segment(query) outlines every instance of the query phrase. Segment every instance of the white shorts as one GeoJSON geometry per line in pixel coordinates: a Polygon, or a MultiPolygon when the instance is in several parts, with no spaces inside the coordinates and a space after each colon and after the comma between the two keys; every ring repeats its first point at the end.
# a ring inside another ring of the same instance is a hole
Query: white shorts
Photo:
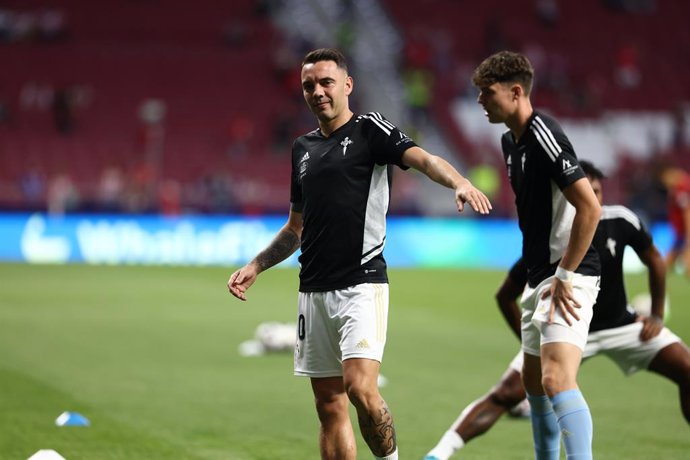
{"type": "Polygon", "coordinates": [[[586,343],[589,325],[593,314],[593,307],[599,291],[599,277],[575,274],[573,281],[573,295],[582,308],[576,309],[580,320],[576,321],[571,317],[572,326],[568,324],[560,312],[556,310],[553,323],[548,325],[548,317],[551,301],[551,297],[542,300],[541,296],[552,285],[553,277],[549,277],[543,281],[535,288],[526,287],[521,298],[522,316],[522,350],[526,353],[536,356],[540,356],[540,347],[546,343],[563,342],[574,344],[583,351],[586,343]]]}
{"type": "Polygon", "coordinates": [[[342,376],[342,361],[351,358],[366,358],[381,362],[386,340],[389,297],[388,284],[362,284],[339,290],[322,292],[299,292],[298,304],[297,338],[294,357],[294,375],[313,377],[327,377],[342,376]]]}
{"type": "MultiPolygon", "coordinates": [[[[655,337],[645,342],[641,341],[639,337],[643,324],[642,322],[636,322],[623,326],[589,333],[588,340],[583,353],[583,360],[602,354],[610,358],[627,376],[640,370],[647,369],[654,358],[662,349],[674,343],[680,343],[681,339],[666,327],[655,337]]],[[[521,350],[513,359],[509,365],[510,369],[522,373],[524,358],[523,352],[521,350]]]]}
{"type": "Polygon", "coordinates": [[[601,353],[615,362],[624,373],[629,375],[641,369],[647,369],[655,356],[664,348],[676,342],[681,342],[680,338],[665,327],[657,336],[645,342],[641,341],[639,336],[643,326],[643,322],[637,322],[616,328],[602,330],[590,333],[583,355],[583,360],[601,353]]]}

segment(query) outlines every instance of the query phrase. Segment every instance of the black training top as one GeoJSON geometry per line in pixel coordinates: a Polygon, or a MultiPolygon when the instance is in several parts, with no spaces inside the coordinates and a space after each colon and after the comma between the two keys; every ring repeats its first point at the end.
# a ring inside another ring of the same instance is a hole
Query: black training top
{"type": "Polygon", "coordinates": [[[635,322],[635,314],[628,309],[628,305],[624,281],[623,262],[624,251],[626,246],[632,247],[636,253],[641,254],[652,246],[652,237],[640,220],[632,211],[623,206],[603,206],[602,211],[602,216],[594,237],[593,243],[599,254],[602,266],[601,287],[594,309],[594,314],[590,326],[590,331],[612,328],[635,322]]]}
{"type": "MultiPolygon", "coordinates": [[[[578,180],[585,179],[585,175],[580,166],[571,143],[557,122],[551,117],[535,110],[529,120],[527,128],[517,143],[509,130],[503,135],[501,141],[509,179],[515,194],[519,225],[523,235],[523,244],[522,255],[528,270],[528,281],[530,286],[535,287],[542,281],[555,273],[556,268],[564,253],[569,240],[575,209],[563,195],[562,190],[578,180]]],[[[576,272],[581,274],[596,276],[600,274],[599,260],[595,250],[591,245],[576,272]]]]}
{"type": "MultiPolygon", "coordinates": [[[[600,258],[602,268],[600,290],[594,308],[593,317],[589,328],[590,332],[618,327],[635,322],[636,315],[628,306],[623,273],[623,258],[626,245],[632,247],[638,254],[642,254],[652,246],[652,237],[640,220],[632,211],[623,206],[602,206],[602,216],[597,228],[593,242],[600,258]]],[[[527,280],[527,269],[521,257],[510,269],[509,276],[514,283],[525,286],[527,280]]]]}
{"type": "Polygon", "coordinates": [[[303,221],[300,262],[300,292],[312,292],[336,290],[363,283],[387,283],[386,265],[383,255],[386,232],[386,216],[389,206],[392,164],[407,169],[402,163],[402,154],[416,143],[377,112],[354,116],[344,125],[326,137],[318,129],[296,139],[292,151],[291,201],[293,210],[302,213],[303,221]]]}

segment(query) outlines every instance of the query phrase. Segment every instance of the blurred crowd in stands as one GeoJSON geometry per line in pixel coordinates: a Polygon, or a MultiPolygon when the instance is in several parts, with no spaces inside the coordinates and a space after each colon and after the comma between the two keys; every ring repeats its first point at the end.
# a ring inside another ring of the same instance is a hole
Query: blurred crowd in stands
{"type": "MultiPolygon", "coordinates": [[[[334,43],[313,43],[295,34],[282,34],[271,21],[275,10],[289,3],[285,0],[240,0],[221,7],[211,0],[196,1],[192,12],[187,2],[131,2],[99,8],[90,2],[56,0],[48,10],[35,1],[14,1],[0,9],[0,136],[0,209],[9,211],[162,213],[170,215],[185,213],[285,213],[288,205],[291,141],[316,126],[304,103],[300,92],[299,63],[306,50],[331,44],[348,50],[356,33],[350,18],[343,17],[334,43]],[[139,16],[159,12],[155,26],[139,16]]],[[[405,42],[403,54],[396,57],[407,109],[405,132],[421,138],[427,125],[438,126],[462,168],[495,201],[496,217],[512,216],[513,208],[499,153],[486,145],[477,145],[452,116],[451,107],[456,100],[477,97],[470,83],[471,70],[483,57],[499,49],[515,48],[528,54],[537,72],[536,104],[563,117],[596,119],[611,109],[670,113],[675,126],[673,145],[640,157],[620,153],[615,170],[609,171],[610,181],[619,184],[617,198],[652,219],[663,219],[663,190],[648,177],[649,165],[661,157],[690,169],[689,105],[690,35],[685,27],[676,38],[660,38],[661,24],[690,14],[685,2],[656,2],[652,0],[603,0],[587,8],[557,0],[522,0],[514,17],[506,18],[488,13],[498,0],[472,4],[447,0],[425,0],[412,9],[407,1],[380,0],[405,42]],[[583,34],[597,36],[598,49],[583,34]],[[606,20],[612,31],[598,30],[606,20]],[[674,39],[674,48],[659,48],[674,39]],[[583,15],[592,23],[581,24],[583,15]]],[[[414,201],[415,183],[401,175],[395,184],[390,212],[399,214],[424,213],[424,208],[414,201]]]]}

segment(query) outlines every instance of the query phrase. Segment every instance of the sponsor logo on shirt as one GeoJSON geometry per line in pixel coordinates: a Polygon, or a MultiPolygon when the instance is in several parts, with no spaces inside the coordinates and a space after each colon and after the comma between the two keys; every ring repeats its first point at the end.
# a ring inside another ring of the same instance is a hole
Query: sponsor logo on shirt
{"type": "Polygon", "coordinates": [[[299,178],[300,182],[306,174],[307,171],[308,161],[310,159],[309,152],[306,152],[302,157],[298,164],[299,178]]]}
{"type": "Polygon", "coordinates": [[[410,142],[412,142],[412,139],[407,136],[404,132],[400,131],[399,132],[400,139],[396,142],[396,144],[394,145],[398,146],[405,143],[410,142]]]}
{"type": "Polygon", "coordinates": [[[563,174],[567,176],[573,173],[574,172],[578,169],[579,165],[572,165],[572,163],[566,158],[562,158],[562,166],[563,174]]]}

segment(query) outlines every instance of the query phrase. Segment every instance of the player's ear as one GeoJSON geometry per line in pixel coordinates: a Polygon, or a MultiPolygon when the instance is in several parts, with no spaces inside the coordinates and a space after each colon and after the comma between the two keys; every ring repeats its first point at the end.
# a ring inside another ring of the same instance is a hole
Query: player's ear
{"type": "Polygon", "coordinates": [[[512,99],[517,101],[520,97],[524,95],[524,90],[522,86],[518,84],[513,84],[511,88],[512,99]]]}
{"type": "Polygon", "coordinates": [[[348,96],[352,93],[354,84],[353,78],[352,77],[348,75],[346,78],[345,83],[345,94],[348,96]]]}

